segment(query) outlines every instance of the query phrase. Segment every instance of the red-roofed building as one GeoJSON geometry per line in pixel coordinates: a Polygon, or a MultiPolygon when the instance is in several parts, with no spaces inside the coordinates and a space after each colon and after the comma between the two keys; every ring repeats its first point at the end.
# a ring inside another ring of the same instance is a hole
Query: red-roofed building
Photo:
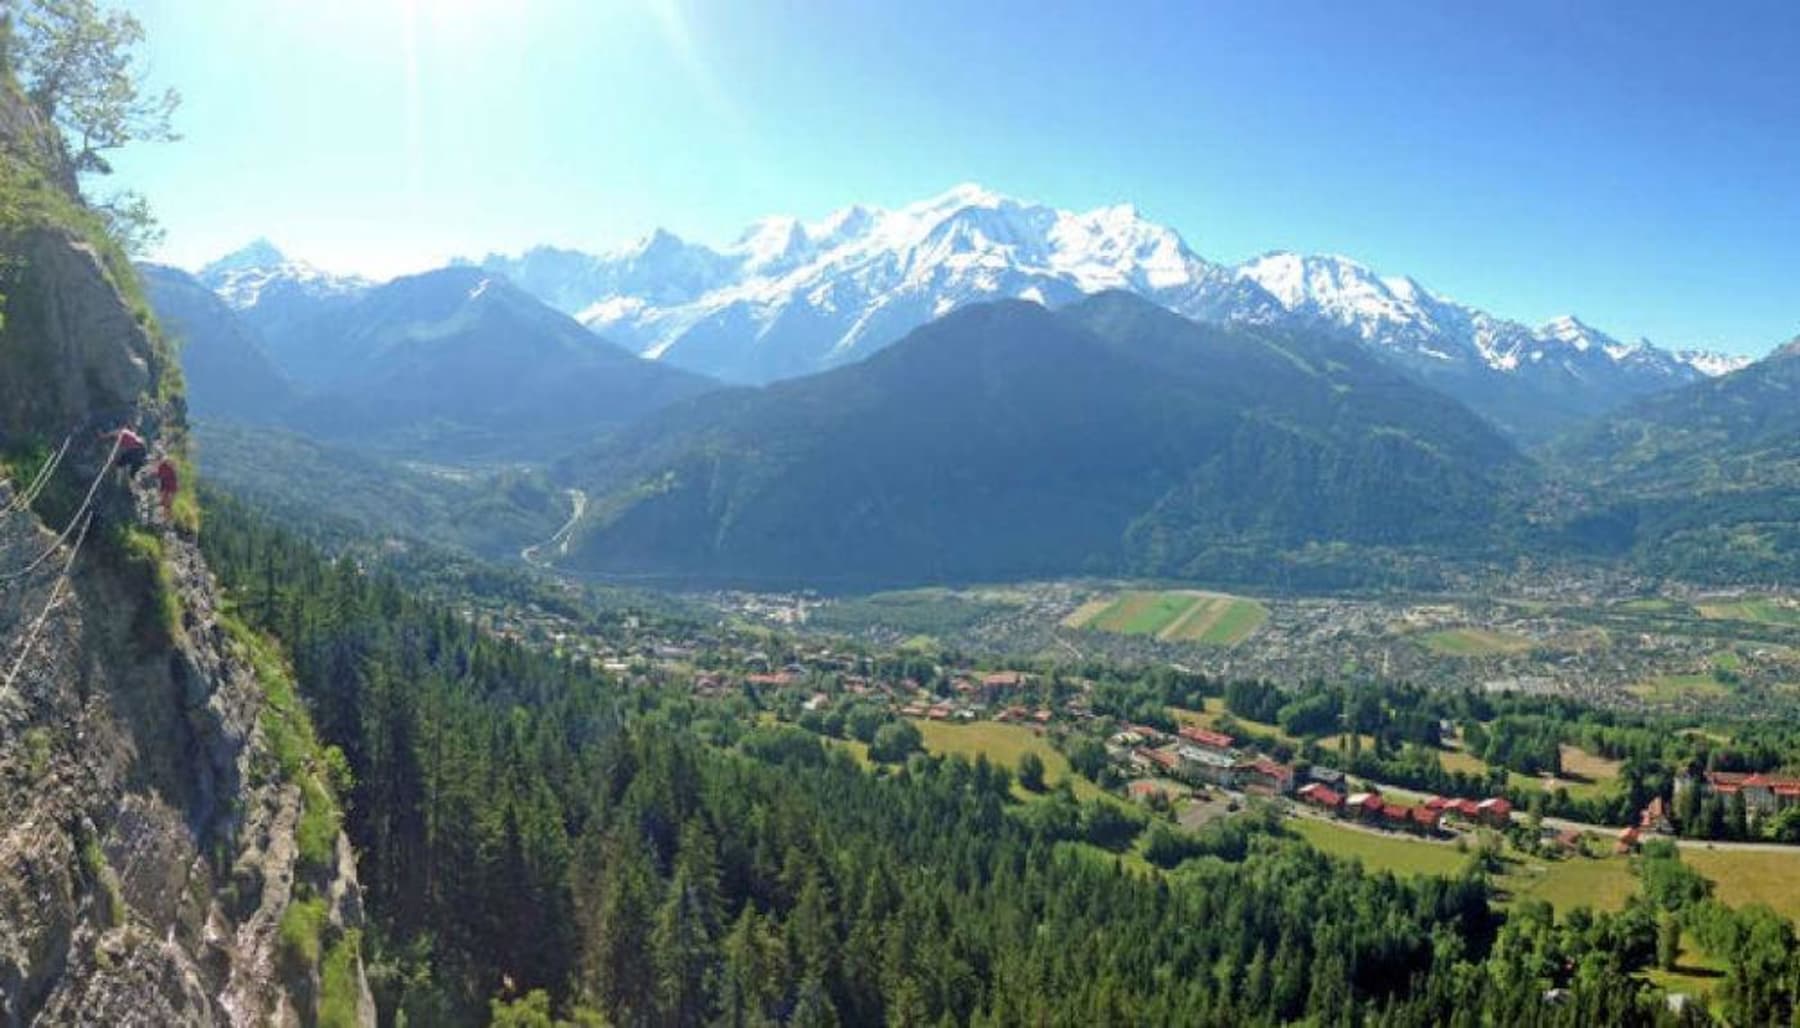
{"type": "Polygon", "coordinates": [[[1690,789],[1699,787],[1704,795],[1715,795],[1727,798],[1741,794],[1747,807],[1753,814],[1766,815],[1800,805],[1800,778],[1754,773],[1717,771],[1707,771],[1699,781],[1685,773],[1676,777],[1675,790],[1678,796],[1690,789]]]}
{"type": "Polygon", "coordinates": [[[1024,673],[1015,671],[999,671],[982,675],[979,684],[980,692],[989,703],[998,702],[1009,693],[1016,691],[1029,684],[1030,676],[1024,673]]]}
{"type": "Polygon", "coordinates": [[[1427,797],[1423,804],[1425,808],[1433,811],[1442,812],[1450,805],[1450,801],[1440,796],[1434,796],[1427,797]]]}
{"type": "Polygon", "coordinates": [[[1509,826],[1511,822],[1512,807],[1509,801],[1503,798],[1491,798],[1480,801],[1477,805],[1478,819],[1491,826],[1501,828],[1509,826]]]}
{"type": "Polygon", "coordinates": [[[1266,758],[1259,758],[1240,768],[1240,776],[1247,787],[1277,795],[1284,795],[1292,791],[1294,780],[1294,773],[1292,768],[1266,758]]]}
{"type": "Polygon", "coordinates": [[[1333,813],[1341,813],[1345,800],[1341,794],[1320,783],[1311,783],[1298,789],[1296,795],[1305,803],[1333,813]]]}
{"type": "Polygon", "coordinates": [[[1180,727],[1179,733],[1181,737],[1199,746],[1219,751],[1228,751],[1233,748],[1234,740],[1230,735],[1193,725],[1180,727]]]}
{"type": "Polygon", "coordinates": [[[1383,799],[1378,793],[1368,792],[1352,793],[1345,801],[1344,810],[1350,816],[1365,819],[1379,819],[1383,808],[1383,799]]]}
{"type": "Polygon", "coordinates": [[[1178,754],[1171,751],[1158,749],[1139,751],[1146,754],[1152,763],[1164,771],[1172,774],[1178,772],[1181,767],[1181,760],[1178,754]]]}

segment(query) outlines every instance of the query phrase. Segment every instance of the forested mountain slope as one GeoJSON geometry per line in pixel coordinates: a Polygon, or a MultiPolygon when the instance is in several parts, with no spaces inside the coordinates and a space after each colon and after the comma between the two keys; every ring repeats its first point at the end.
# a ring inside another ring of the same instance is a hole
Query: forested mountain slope
{"type": "MultiPolygon", "coordinates": [[[[1475,853],[1466,872],[1449,878],[1379,874],[1321,855],[1254,810],[1190,834],[1159,823],[1113,796],[1082,798],[1061,786],[1022,800],[1009,767],[911,752],[861,763],[846,742],[774,720],[813,686],[786,691],[747,686],[705,698],[653,675],[624,681],[484,633],[379,571],[322,556],[228,504],[209,511],[208,550],[244,611],[284,635],[325,739],[343,747],[353,782],[347,825],[359,851],[378,941],[376,995],[384,1017],[437,1025],[483,1024],[495,1013],[620,1024],[1093,1024],[1668,1025],[1665,995],[1645,978],[1665,941],[1688,931],[1731,954],[1711,1001],[1729,1023],[1781,1023],[1794,1010],[1793,929],[1763,908],[1733,911],[1707,899],[1707,883],[1675,859],[1644,857],[1643,894],[1617,912],[1559,911],[1526,896],[1502,905],[1475,853]]],[[[1128,679],[1166,704],[1231,686],[1164,668],[1128,679]]],[[[882,704],[843,700],[880,738],[899,722],[882,704]]],[[[915,659],[870,656],[868,674],[899,676],[915,659]]],[[[1695,1002],[1683,1023],[1708,1023],[1695,1002]]]]}
{"type": "Polygon", "coordinates": [[[137,266],[150,303],[178,349],[190,408],[198,416],[231,418],[252,423],[276,421],[287,412],[298,396],[292,383],[270,357],[258,338],[221,299],[196,279],[181,270],[163,265],[142,264],[137,266]]]}
{"type": "Polygon", "coordinates": [[[1506,480],[1526,470],[1510,444],[1462,406],[1414,383],[1351,345],[1329,337],[1194,324],[1126,293],[1109,293],[1055,313],[1019,300],[972,306],[948,315],[861,364],[760,389],[718,393],[669,409],[563,463],[559,472],[595,494],[570,565],[597,572],[831,583],[921,581],[1123,570],[1190,577],[1246,571],[1240,562],[1315,544],[1482,547],[1490,540],[1506,480]]]}
{"type": "Polygon", "coordinates": [[[1638,401],[1551,444],[1542,455],[1554,468],[1586,491],[1588,510],[1571,528],[1579,544],[1604,552],[1629,554],[1640,566],[1677,577],[1712,581],[1769,582],[1800,575],[1800,339],[1770,357],[1727,376],[1638,401]]]}

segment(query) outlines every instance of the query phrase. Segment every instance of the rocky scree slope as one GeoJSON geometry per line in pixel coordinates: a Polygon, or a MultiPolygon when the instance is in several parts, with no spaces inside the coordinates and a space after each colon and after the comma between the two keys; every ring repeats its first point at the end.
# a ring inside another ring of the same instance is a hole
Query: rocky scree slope
{"type": "Polygon", "coordinates": [[[93,450],[92,427],[138,413],[162,439],[178,446],[184,429],[179,383],[124,261],[71,192],[58,148],[10,83],[0,83],[0,187],[7,192],[0,238],[5,320],[0,332],[0,510],[0,574],[12,576],[49,552],[35,570],[0,582],[0,1024],[373,1024],[374,1012],[360,959],[361,902],[352,853],[338,826],[320,751],[272,652],[232,620],[188,528],[152,520],[153,502],[106,477],[94,493],[96,521],[58,547],[55,534],[72,521],[104,455],[93,450]],[[16,493],[69,432],[72,448],[34,504],[15,506],[16,493]]]}

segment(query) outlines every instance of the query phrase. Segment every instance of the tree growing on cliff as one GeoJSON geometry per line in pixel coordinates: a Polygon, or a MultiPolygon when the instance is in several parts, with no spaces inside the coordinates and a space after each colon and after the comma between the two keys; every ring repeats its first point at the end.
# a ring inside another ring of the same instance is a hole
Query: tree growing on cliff
{"type": "MultiPolygon", "coordinates": [[[[77,176],[110,174],[113,169],[106,155],[135,141],[168,142],[179,138],[171,123],[181,98],[173,88],[156,92],[147,87],[137,53],[144,36],[142,25],[128,12],[103,8],[93,0],[11,0],[9,13],[0,14],[0,47],[6,67],[18,78],[26,96],[48,124],[55,125],[62,138],[70,166],[77,176]]],[[[128,253],[144,251],[161,237],[144,197],[124,190],[94,203],[128,253]]]]}

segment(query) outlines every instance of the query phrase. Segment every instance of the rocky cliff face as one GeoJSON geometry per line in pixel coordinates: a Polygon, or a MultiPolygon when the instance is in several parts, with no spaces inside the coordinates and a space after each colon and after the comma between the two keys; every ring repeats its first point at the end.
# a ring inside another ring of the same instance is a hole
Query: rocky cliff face
{"type": "Polygon", "coordinates": [[[41,191],[0,226],[4,326],[0,332],[0,488],[0,643],[0,1024],[372,1024],[375,1016],[359,953],[360,897],[350,846],[337,828],[324,762],[292,694],[284,690],[279,656],[230,618],[191,532],[159,514],[149,488],[100,472],[94,426],[138,416],[163,447],[180,448],[181,404],[148,318],[115,276],[124,264],[78,220],[70,225],[55,212],[80,211],[57,173],[32,175],[46,144],[10,89],[0,96],[0,151],[9,188],[41,191]],[[54,450],[72,432],[70,451],[33,505],[15,508],[37,462],[21,454],[54,450]],[[81,502],[98,476],[92,504],[81,502]]]}

